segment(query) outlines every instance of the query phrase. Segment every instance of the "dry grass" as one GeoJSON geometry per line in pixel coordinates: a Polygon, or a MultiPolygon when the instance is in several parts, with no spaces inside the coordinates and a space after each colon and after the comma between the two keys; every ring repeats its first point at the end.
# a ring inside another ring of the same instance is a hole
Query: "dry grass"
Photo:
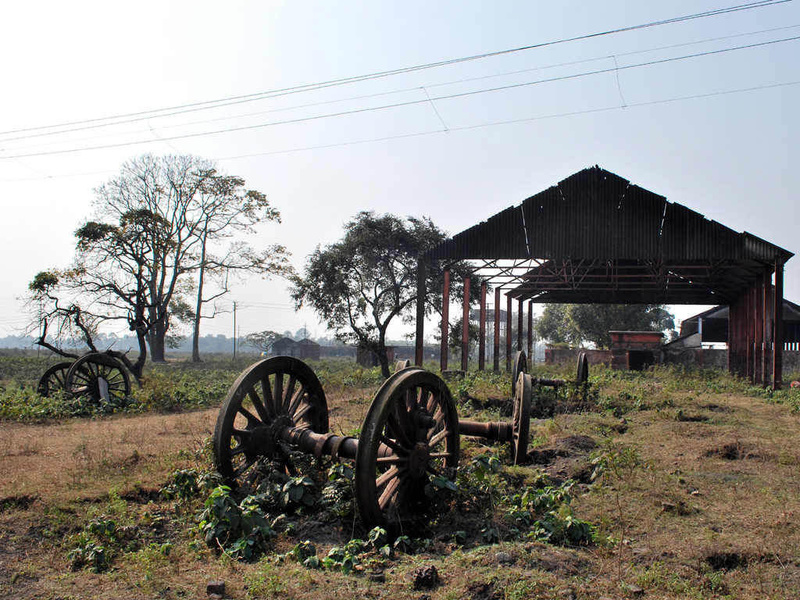
{"type": "MultiPolygon", "coordinates": [[[[450,531],[435,532],[436,541],[430,552],[393,558],[384,572],[384,583],[368,577],[309,570],[291,561],[275,565],[272,554],[250,565],[210,552],[190,530],[192,517],[178,504],[160,499],[154,492],[176,468],[207,465],[203,447],[213,428],[216,411],[74,420],[44,425],[0,424],[0,594],[16,598],[204,598],[207,580],[225,580],[228,598],[308,598],[333,597],[418,599],[425,593],[433,599],[573,598],[599,600],[603,598],[800,598],[800,416],[786,407],[736,393],[674,390],[654,376],[634,383],[603,379],[598,395],[616,397],[623,388],[644,402],[615,416],[612,410],[565,414],[532,423],[531,436],[539,465],[508,470],[518,474],[542,467],[555,477],[583,477],[575,514],[594,523],[607,542],[588,547],[563,548],[530,541],[461,547],[451,541],[450,531]],[[66,541],[98,514],[152,527],[162,517],[171,524],[152,538],[159,542],[119,556],[107,573],[68,570],[66,541]],[[443,582],[432,590],[413,590],[409,574],[420,565],[436,565],[443,582]],[[157,548],[165,540],[173,547],[167,555],[157,548]],[[604,471],[597,470],[598,457],[603,457],[604,471]]],[[[329,391],[331,429],[337,433],[356,434],[374,389],[329,391]]],[[[313,523],[306,529],[322,550],[350,533],[315,531],[313,523]]],[[[276,551],[284,551],[299,540],[283,535],[276,542],[276,551]]],[[[480,443],[464,443],[467,455],[482,451],[480,443]]]]}

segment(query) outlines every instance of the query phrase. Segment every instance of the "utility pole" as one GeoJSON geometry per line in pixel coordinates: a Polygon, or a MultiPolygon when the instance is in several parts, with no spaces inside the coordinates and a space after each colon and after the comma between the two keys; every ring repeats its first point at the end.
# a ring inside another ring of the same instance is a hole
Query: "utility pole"
{"type": "Polygon", "coordinates": [[[236,347],[237,343],[236,334],[237,329],[236,324],[237,308],[237,304],[235,300],[233,303],[233,359],[235,362],[236,356],[236,347]]]}

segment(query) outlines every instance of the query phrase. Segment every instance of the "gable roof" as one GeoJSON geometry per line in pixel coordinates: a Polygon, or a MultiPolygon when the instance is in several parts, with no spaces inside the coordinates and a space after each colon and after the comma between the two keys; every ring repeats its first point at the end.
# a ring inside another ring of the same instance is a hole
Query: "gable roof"
{"type": "Polygon", "coordinates": [[[503,282],[516,284],[509,293],[513,297],[544,302],[606,302],[694,304],[727,304],[777,260],[782,263],[792,257],[792,253],[746,232],[739,233],[692,210],[636,185],[617,175],[596,166],[581,171],[439,244],[423,256],[431,260],[471,260],[484,261],[480,267],[498,268],[498,260],[522,261],[527,261],[525,271],[503,282]]]}

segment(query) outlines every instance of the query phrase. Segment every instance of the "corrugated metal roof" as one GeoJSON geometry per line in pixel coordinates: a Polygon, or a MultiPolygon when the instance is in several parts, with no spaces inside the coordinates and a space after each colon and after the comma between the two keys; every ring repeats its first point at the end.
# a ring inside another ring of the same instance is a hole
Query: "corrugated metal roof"
{"type": "Polygon", "coordinates": [[[592,167],[570,176],[558,184],[531,197],[454,236],[428,252],[426,259],[499,259],[532,258],[549,259],[580,258],[632,259],[670,261],[703,260],[752,260],[769,262],[778,257],[784,262],[794,254],[747,233],[738,233],[684,206],[669,202],[664,197],[632,184],[627,180],[599,167],[592,167]]]}
{"type": "Polygon", "coordinates": [[[507,293],[512,297],[547,302],[706,304],[731,303],[778,260],[783,263],[794,254],[746,232],[738,233],[684,206],[667,201],[664,197],[632,184],[627,180],[598,167],[586,169],[454,236],[428,252],[424,257],[433,260],[483,260],[496,266],[477,270],[483,274],[500,273],[504,287],[513,286],[507,293]],[[531,258],[536,266],[510,276],[495,261],[499,259],[523,260],[531,258]]]}

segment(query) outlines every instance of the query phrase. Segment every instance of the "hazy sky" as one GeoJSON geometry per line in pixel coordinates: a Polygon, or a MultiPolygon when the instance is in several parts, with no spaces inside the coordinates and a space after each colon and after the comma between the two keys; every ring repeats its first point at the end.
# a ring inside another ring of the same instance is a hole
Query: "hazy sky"
{"type": "MultiPolygon", "coordinates": [[[[283,225],[263,227],[252,244],[285,243],[299,268],[316,245],[337,241],[344,223],[361,209],[430,217],[442,228],[454,234],[582,169],[596,164],[738,231],[745,230],[793,252],[798,252],[800,51],[800,37],[800,1],[542,47],[479,60],[336,86],[169,115],[146,114],[110,128],[98,121],[65,127],[76,131],[49,136],[57,129],[31,129],[249,95],[575,37],[746,3],[742,0],[648,2],[606,1],[288,1],[143,1],[135,2],[18,2],[5,4],[0,29],[3,83],[0,101],[0,254],[3,258],[0,298],[0,335],[17,333],[26,321],[19,301],[33,275],[44,268],[68,266],[74,249],[73,232],[92,212],[93,189],[116,174],[123,161],[143,153],[189,153],[216,160],[222,170],[245,177],[248,186],[263,191],[282,213],[283,225]]],[[[307,327],[316,335],[324,332],[312,312],[294,312],[283,280],[241,283],[223,304],[238,301],[240,332],[307,327]]],[[[786,265],[786,298],[800,300],[799,257],[786,265]]],[[[206,324],[206,333],[230,333],[232,320],[228,314],[206,324]]]]}

